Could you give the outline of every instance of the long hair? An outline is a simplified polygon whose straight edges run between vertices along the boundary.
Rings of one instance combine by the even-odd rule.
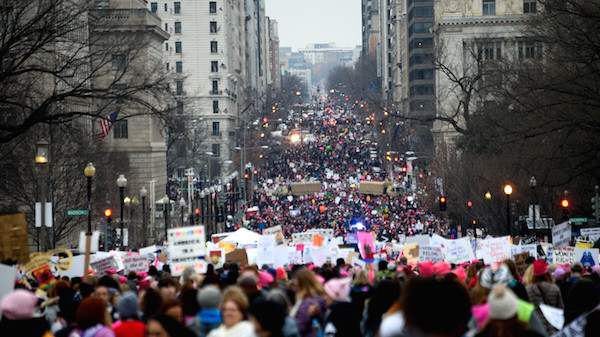
[[[77,327],[82,330],[85,330],[98,324],[106,325],[106,321],[105,321],[107,309],[104,300],[94,297],[87,297],[82,301],[77,310],[75,320]]]
[[[299,294],[302,299],[313,296],[324,295],[325,293],[321,284],[316,278],[314,274],[309,270],[305,268],[299,270],[294,274],[294,278],[297,281],[299,289]]]
[[[527,331],[527,328],[524,322],[519,321],[516,315],[510,319],[504,320],[489,319],[482,327],[482,331],[485,336],[492,337],[515,337],[522,336],[523,332]]]

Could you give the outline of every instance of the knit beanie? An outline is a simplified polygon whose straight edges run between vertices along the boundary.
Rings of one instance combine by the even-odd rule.
[[[544,260],[539,259],[534,261],[533,266],[534,272],[534,276],[538,276],[543,275],[547,273],[547,269],[546,264]]]
[[[331,279],[324,284],[324,289],[327,294],[333,301],[338,302],[343,302],[348,301],[350,293],[350,287],[351,279],[346,277],[342,278],[335,278]]]
[[[202,310],[207,309],[218,309],[221,301],[221,294],[220,290],[216,287],[211,285],[208,285],[201,289],[198,293],[197,297],[197,301],[200,306]]]
[[[132,318],[137,319],[139,318],[138,313],[139,308],[139,304],[137,296],[132,292],[126,292],[123,296],[118,299],[116,306],[117,310],[120,316],[124,319]]]
[[[26,320],[33,317],[38,300],[37,296],[28,290],[18,289],[5,296],[0,303],[0,310],[5,317],[11,320]]]
[[[489,318],[499,320],[505,320],[509,319],[513,317],[517,314],[518,308],[518,299],[516,295],[509,289],[502,285],[495,285],[492,289],[488,298],[488,302],[490,309],[489,314]]]
[[[420,262],[418,263],[419,269],[419,275],[423,277],[429,277],[433,276],[433,267],[431,261],[423,261],[425,262]]]
[[[433,272],[436,276],[445,275],[451,272],[451,265],[448,263],[443,261],[439,261],[433,264]]]

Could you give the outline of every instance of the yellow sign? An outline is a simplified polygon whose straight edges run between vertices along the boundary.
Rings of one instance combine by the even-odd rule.
[[[56,268],[57,272],[65,272],[71,269],[73,256],[72,252],[68,249],[64,248],[58,248],[48,252],[38,252],[30,254],[30,259],[29,263],[22,265],[18,268],[28,273],[29,273],[46,265],[52,265]]]

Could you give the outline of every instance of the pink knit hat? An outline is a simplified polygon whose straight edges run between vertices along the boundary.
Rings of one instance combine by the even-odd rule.
[[[331,279],[324,284],[324,290],[333,301],[338,302],[343,302],[348,300],[350,293],[350,288],[351,278],[346,277],[342,278],[335,278]]]
[[[419,263],[418,262],[419,270],[419,275],[425,277],[429,277],[433,276],[433,267],[431,261],[424,261]]]
[[[436,276],[443,275],[445,275],[451,272],[451,265],[443,261],[439,261],[432,265],[433,269],[433,271]]]
[[[277,267],[276,270],[276,279],[279,280],[285,280],[287,276],[286,274],[287,274],[284,268],[282,267]]]
[[[268,287],[274,280],[273,276],[270,273],[262,271],[259,271],[259,275],[258,284],[262,287]]]
[[[22,289],[17,289],[4,297],[0,303],[0,310],[5,317],[11,320],[24,320],[32,318],[34,314],[38,299],[32,292]]]
[[[465,282],[466,280],[466,273],[465,269],[461,267],[454,268],[456,269],[451,270],[451,273],[455,274],[461,281]]]

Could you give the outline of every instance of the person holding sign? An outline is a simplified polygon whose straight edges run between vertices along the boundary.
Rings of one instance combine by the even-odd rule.
[[[563,301],[560,290],[556,285],[552,283],[544,260],[539,259],[534,261],[533,266],[533,282],[527,285],[526,288],[530,302],[536,306],[536,311],[540,317],[544,317],[539,306],[541,304],[545,304],[557,308],[562,309],[564,308]],[[547,320],[544,320],[547,332],[549,336],[553,334],[557,331]]]

